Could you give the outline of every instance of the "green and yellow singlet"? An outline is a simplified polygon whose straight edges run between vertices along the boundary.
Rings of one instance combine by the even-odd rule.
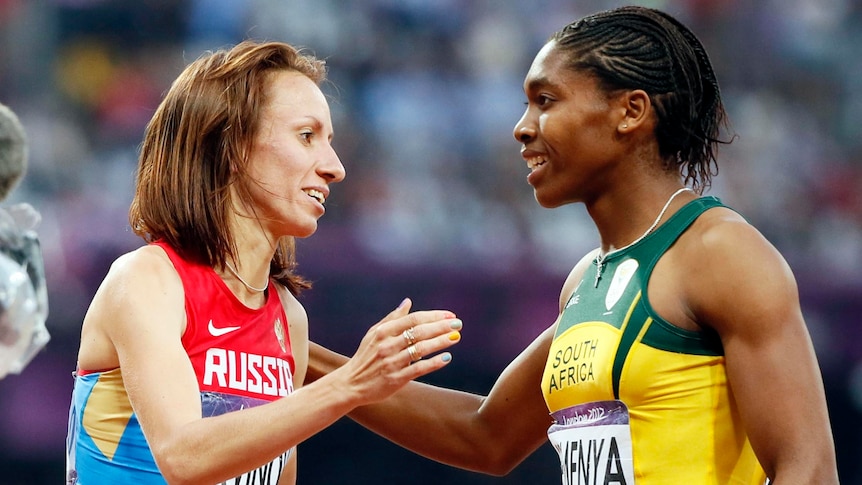
[[[653,233],[631,246],[607,256],[597,278],[589,269],[567,303],[556,331],[542,379],[542,391],[555,422],[548,434],[560,457],[564,484],[607,484],[670,485],[731,484],[762,485],[766,478],[751,449],[727,381],[723,349],[717,333],[710,331],[687,331],[665,321],[654,312],[646,296],[647,283],[657,261],[698,216],[710,208],[723,205],[716,197],[703,197],[688,203]]]

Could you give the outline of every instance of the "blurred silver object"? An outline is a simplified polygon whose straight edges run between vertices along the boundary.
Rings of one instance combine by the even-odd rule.
[[[45,325],[48,311],[44,269],[39,242],[32,223],[38,222],[38,212],[27,204],[28,208],[21,213],[28,214],[21,225],[11,213],[5,209],[0,209],[0,379],[10,373],[18,374],[47,343],[50,337]]]

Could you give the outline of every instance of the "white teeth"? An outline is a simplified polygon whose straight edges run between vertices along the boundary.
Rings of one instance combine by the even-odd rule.
[[[312,189],[307,189],[309,190],[305,190],[305,193],[310,196],[316,199],[319,203],[324,204],[325,200],[325,196],[324,195],[321,191]]]
[[[531,157],[526,159],[527,164],[529,169],[534,169],[542,165],[548,161],[544,157],[540,156]]]

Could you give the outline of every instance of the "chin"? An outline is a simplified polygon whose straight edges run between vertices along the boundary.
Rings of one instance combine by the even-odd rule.
[[[550,200],[540,197],[539,194],[535,194],[535,199],[541,207],[551,209],[559,207],[566,204],[565,202],[561,202],[554,200]]]
[[[283,227],[283,235],[288,237],[301,238],[299,239],[307,238],[314,234],[318,228],[318,224],[315,222],[314,224],[304,225],[292,225],[289,227]]]
[[[298,231],[294,236],[294,237],[299,238],[307,238],[311,236],[315,233],[316,233],[317,227],[316,225],[315,227],[310,229],[311,230]]]

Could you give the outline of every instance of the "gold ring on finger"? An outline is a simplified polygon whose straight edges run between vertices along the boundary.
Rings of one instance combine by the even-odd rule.
[[[408,345],[412,345],[416,343],[414,332],[414,327],[411,327],[403,331],[402,335]]]
[[[407,347],[407,350],[410,357],[411,363],[419,361],[422,357],[419,353],[417,347],[412,344]]]

